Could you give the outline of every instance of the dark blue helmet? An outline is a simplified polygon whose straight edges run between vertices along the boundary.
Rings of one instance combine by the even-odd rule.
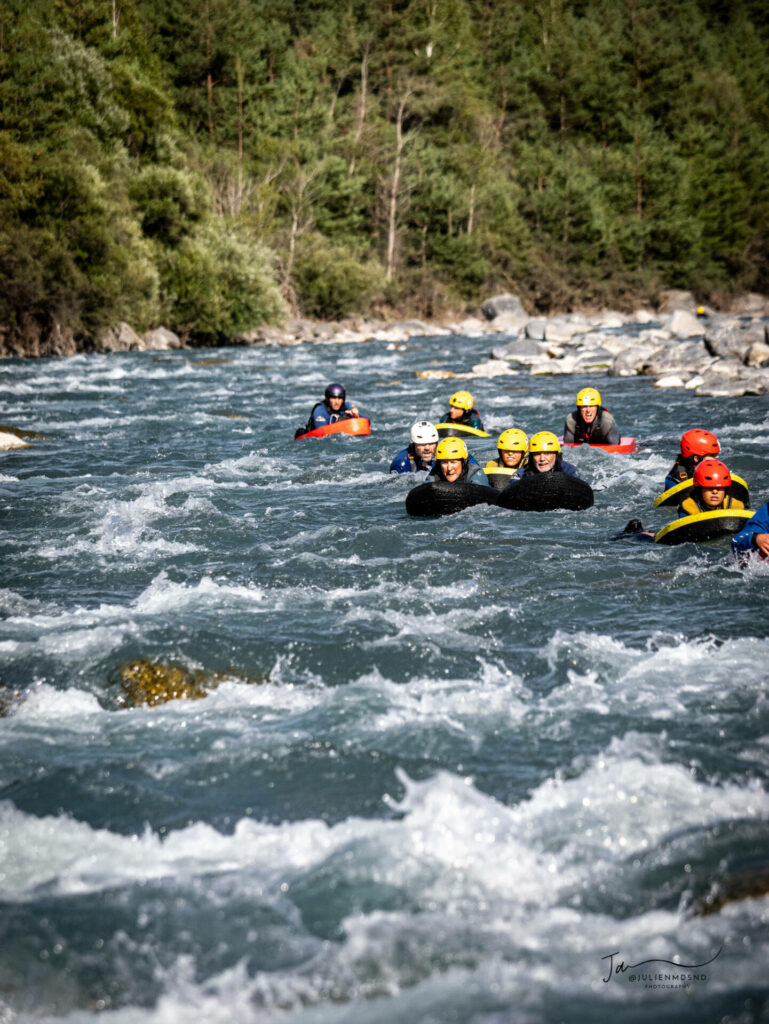
[[[325,390],[325,399],[327,400],[333,397],[345,399],[346,395],[344,386],[339,383],[330,383]]]

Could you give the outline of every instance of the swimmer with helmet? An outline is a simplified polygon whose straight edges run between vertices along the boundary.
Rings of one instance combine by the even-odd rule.
[[[453,484],[471,484],[490,487],[492,486],[485,473],[477,463],[469,456],[467,447],[463,439],[454,437],[449,437],[441,440],[436,447],[435,456],[435,463],[430,474],[430,482],[439,482]]]
[[[488,474],[495,474],[502,479],[505,485],[519,479],[523,473],[525,457],[528,451],[528,438],[525,432],[517,428],[511,428],[502,432],[497,441],[498,458],[487,462],[483,470]],[[501,486],[493,482],[493,486]]]
[[[732,478],[728,467],[722,462],[714,458],[704,458],[694,469],[692,493],[679,504],[679,517],[693,515],[711,511],[733,509],[743,510],[745,506],[742,501],[727,494],[728,490],[732,483]]]
[[[685,480],[693,477],[696,466],[706,458],[713,458],[721,452],[720,445],[715,435],[708,431],[698,428],[687,430],[682,436],[680,442],[680,452],[665,479],[664,490],[668,490]]]
[[[459,424],[483,431],[484,427],[479,413],[474,407],[474,398],[468,391],[459,391],[452,395],[449,401],[449,410],[445,418],[445,422]]]
[[[525,465],[523,475],[559,471],[580,480],[580,475],[575,465],[563,460],[560,443],[554,432],[543,431],[535,434],[530,438],[528,448],[529,453]]]
[[[312,430],[338,421],[345,418],[358,417],[359,413],[356,406],[346,401],[346,391],[342,384],[334,382],[327,385],[324,395],[324,400],[316,404],[312,409],[306,430]]]
[[[408,446],[397,453],[390,466],[390,473],[406,473],[424,471],[430,472],[434,464],[436,447],[439,441],[439,433],[433,424],[425,420],[420,420],[413,424],[410,430],[410,442]]]
[[[588,387],[579,391],[576,397],[576,408],[567,416],[563,436],[564,442],[573,443],[608,444],[619,444],[621,440],[620,432],[610,412],[603,406],[600,393],[594,388]]]

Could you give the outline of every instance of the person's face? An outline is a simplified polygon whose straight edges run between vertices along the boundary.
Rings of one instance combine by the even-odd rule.
[[[461,419],[464,413],[464,410],[458,407],[454,406],[450,406],[449,411],[449,418],[452,420],[456,420]]]
[[[509,468],[515,468],[519,466],[522,460],[524,452],[514,451],[500,450],[500,458],[503,465]]]
[[[547,472],[552,469],[555,464],[556,458],[556,453],[552,452],[538,452],[534,454],[534,462],[538,472]]]
[[[344,401],[343,397],[337,396],[333,396],[329,398],[329,404],[332,411],[336,412],[340,411],[343,405]]]
[[[592,423],[595,419],[597,414],[598,406],[593,405],[589,406],[582,406],[580,410],[581,416],[586,425]]]
[[[448,482],[455,482],[461,476],[462,470],[462,460],[449,459],[439,461],[440,471],[444,479]]]
[[[703,503],[712,509],[716,509],[723,503],[726,492],[724,488],[714,488],[701,488],[702,499]]]
[[[434,458],[437,443],[425,443],[421,444],[415,444],[415,451],[420,460],[424,463],[432,462]]]

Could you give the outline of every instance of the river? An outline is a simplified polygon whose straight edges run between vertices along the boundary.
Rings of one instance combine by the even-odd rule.
[[[612,1020],[612,1024],[769,1021],[769,899],[747,898],[700,917],[690,907],[716,881],[769,860],[767,564],[736,565],[725,542],[666,547],[611,540],[631,517],[659,529],[672,515],[652,508],[684,429],[701,425],[717,433],[726,462],[749,482],[754,509],[769,496],[769,398],[710,399],[654,387],[648,379],[516,376],[468,381],[418,379],[420,368],[465,370],[486,356],[494,341],[451,336],[404,342],[143,353],[0,362],[0,422],[44,433],[32,447],[0,454],[0,683],[14,697],[0,723],[0,1020],[167,1024],[190,1021],[286,1024],[532,1024]],[[577,389],[596,384],[624,434],[638,438],[635,456],[580,450],[568,455],[596,491],[589,512],[517,513],[483,505],[440,520],[411,519],[403,502],[415,479],[386,472],[415,418],[442,419],[452,390],[469,387],[493,437],[509,426],[560,431]],[[220,676],[206,699],[126,706],[119,667],[142,660]],[[341,380],[372,426],[370,437],[292,441],[329,380]],[[493,440],[470,445],[481,462],[493,454]]]

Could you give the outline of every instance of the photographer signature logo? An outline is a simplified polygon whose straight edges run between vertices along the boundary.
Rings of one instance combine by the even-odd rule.
[[[673,982],[688,984],[692,981],[700,981],[707,980],[707,974],[695,975],[689,975],[681,972],[695,971],[705,967],[714,962],[721,954],[723,947],[720,947],[716,954],[708,960],[702,963],[694,965],[683,964],[672,960],[662,959],[649,959],[633,964],[627,964],[621,960],[615,964],[614,958],[620,956],[620,951],[616,951],[600,958],[609,961],[607,976],[602,979],[604,983],[609,983],[614,975],[621,974],[652,964],[667,964],[675,968],[676,972],[665,971],[661,973],[652,971],[629,975],[629,982],[635,982],[639,981],[657,987]]]

